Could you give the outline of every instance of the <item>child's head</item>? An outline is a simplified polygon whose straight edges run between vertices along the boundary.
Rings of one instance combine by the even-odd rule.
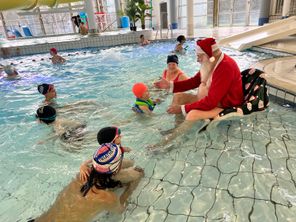
[[[18,75],[18,73],[15,68],[11,65],[7,65],[3,67],[4,71],[7,75],[9,77],[14,77]]]
[[[56,48],[51,48],[50,51],[50,53],[52,56],[57,55],[58,52]]]
[[[47,124],[54,122],[56,118],[56,111],[53,107],[49,106],[44,106],[39,108],[38,108],[36,112],[36,118],[37,118],[42,122],[46,123]]]
[[[177,37],[177,41],[182,44],[183,43],[187,40],[186,39],[184,35],[181,35]]]
[[[178,56],[176,55],[168,55],[167,58],[167,65],[169,70],[175,70],[178,66]]]
[[[112,174],[117,173],[120,167],[122,159],[123,159],[123,154],[120,148],[117,144],[113,143],[102,143],[96,151],[93,156],[93,166],[95,170],[99,173],[104,174]]]
[[[144,34],[140,35],[140,39],[143,40],[144,39],[144,35],[142,35]]]
[[[53,84],[49,84],[43,83],[45,84],[38,85],[37,88],[39,92],[40,93],[44,95],[47,99],[48,100],[55,98],[57,97],[55,88]]]
[[[148,87],[143,83],[138,83],[134,84],[134,85],[132,89],[133,94],[134,92],[135,97],[140,99],[147,100],[150,98],[150,95]]]
[[[121,185],[121,182],[113,180],[112,177],[115,174],[120,170],[123,158],[123,154],[119,146],[114,143],[102,143],[99,147],[95,152],[93,156],[92,163],[92,170],[88,178],[88,181],[81,187],[80,191],[84,197],[93,186],[99,189],[114,188]]]
[[[97,140],[99,144],[108,143],[114,143],[118,145],[122,144],[121,143],[121,130],[117,127],[111,126],[113,127],[105,127],[100,130],[97,135]]]

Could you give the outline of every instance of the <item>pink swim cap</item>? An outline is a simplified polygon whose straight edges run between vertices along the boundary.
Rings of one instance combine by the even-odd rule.
[[[143,83],[138,83],[134,84],[134,85],[132,89],[132,91],[137,98],[141,98],[143,95],[148,89],[148,87]]]
[[[55,54],[57,54],[57,49],[56,48],[52,48],[49,50]]]

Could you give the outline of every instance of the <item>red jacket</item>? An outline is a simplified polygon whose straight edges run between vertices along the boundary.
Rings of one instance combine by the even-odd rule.
[[[202,110],[206,111],[214,109],[216,107],[227,108],[232,107],[241,106],[243,102],[243,96],[242,81],[240,71],[235,61],[230,57],[224,54],[224,58],[222,60],[218,65],[214,71],[212,75],[212,81],[208,92],[208,96],[198,101],[191,104],[185,104],[185,110],[187,114],[190,111],[195,109]],[[199,87],[201,79],[200,76],[200,71],[195,76],[187,80],[176,82],[174,84],[173,93],[182,92]]]

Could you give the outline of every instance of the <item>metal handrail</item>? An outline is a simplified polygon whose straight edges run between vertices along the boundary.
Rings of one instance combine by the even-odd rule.
[[[118,20],[116,19],[106,27],[102,32],[104,32]]]

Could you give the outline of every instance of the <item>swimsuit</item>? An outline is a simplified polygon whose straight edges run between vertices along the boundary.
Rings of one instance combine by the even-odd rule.
[[[146,100],[142,100],[138,98],[137,97],[135,104],[133,108],[132,107],[133,111],[134,111],[138,113],[144,113],[144,112],[140,107],[140,106],[144,106],[148,107],[150,111],[154,111],[153,110],[156,104],[150,99]]]
[[[77,126],[78,127],[68,129],[60,136],[62,141],[69,143],[71,142],[78,141],[82,141],[85,133],[86,124],[84,124]]]
[[[174,82],[178,82],[180,77],[183,73],[180,71],[179,71],[176,77],[173,81]],[[166,79],[167,75],[167,69],[166,69],[163,74],[163,77],[161,78]]]

